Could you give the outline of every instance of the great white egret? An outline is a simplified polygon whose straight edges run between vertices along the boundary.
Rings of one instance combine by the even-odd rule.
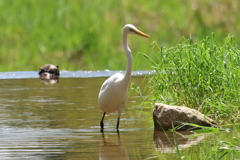
[[[98,102],[100,110],[103,115],[100,124],[102,132],[104,128],[104,124],[103,122],[105,115],[114,112],[118,110],[117,129],[118,130],[120,119],[121,113],[126,103],[128,96],[128,86],[130,82],[132,69],[132,54],[130,49],[128,46],[127,42],[127,38],[128,34],[133,34],[143,36],[143,37],[150,38],[147,34],[144,33],[139,30],[134,26],[130,24],[128,24],[123,27],[122,34],[123,45],[125,50],[128,61],[127,67],[125,75],[123,75],[119,73],[117,73],[113,75],[106,80],[101,87],[98,97]]]

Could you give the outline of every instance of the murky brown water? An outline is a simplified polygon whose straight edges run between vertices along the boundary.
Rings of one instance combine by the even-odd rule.
[[[90,159],[97,159],[101,157],[107,157],[108,153],[113,157],[119,158],[123,152],[128,158],[134,157],[136,145],[139,150],[146,150],[141,154],[145,157],[151,156],[152,136],[152,123],[145,121],[146,115],[132,111],[125,110],[122,115],[120,125],[120,135],[118,136],[115,129],[117,114],[113,114],[106,117],[105,122],[105,131],[104,136],[100,131],[99,124],[101,117],[97,103],[98,92],[101,85],[106,78],[65,78],[59,79],[59,83],[51,85],[46,85],[36,78],[32,79],[12,79],[0,80],[0,99],[1,103],[0,112],[0,157],[4,159],[28,158],[49,159],[69,159],[73,158]],[[127,108],[130,106],[137,105],[136,100],[138,99],[133,95],[129,100]],[[142,83],[142,77],[137,77],[132,80],[139,85]],[[149,145],[144,142],[150,137]],[[138,137],[139,134],[144,136]]]
[[[170,158],[174,152],[172,132],[167,133],[169,138],[162,132],[154,132],[152,118],[152,111],[148,110],[137,111],[129,108],[138,105],[139,96],[135,93],[131,92],[127,105],[122,114],[120,124],[120,134],[118,135],[116,131],[117,113],[111,114],[105,118],[105,126],[104,135],[100,131],[99,124],[101,117],[97,103],[97,98],[100,86],[106,78],[63,78],[59,79],[59,83],[46,85],[37,78],[31,79],[0,79],[0,153],[0,159],[97,159],[140,159],[149,158],[156,159],[156,150],[169,155]],[[201,142],[206,136],[189,139],[178,135],[179,143],[179,147],[184,149]],[[133,77],[132,82],[144,89],[143,77]]]

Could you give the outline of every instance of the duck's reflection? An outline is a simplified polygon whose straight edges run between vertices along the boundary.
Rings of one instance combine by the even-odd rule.
[[[159,131],[154,131],[153,137],[154,139],[154,143],[157,151],[161,151],[165,153],[172,153],[176,152],[177,147],[180,150],[191,147],[191,146],[196,145],[206,137],[206,135],[198,135],[197,137],[193,136],[194,134],[193,132],[185,131],[175,133],[173,132],[165,131],[167,132]]]
[[[100,143],[99,154],[99,159],[102,160],[128,160],[129,158],[127,153],[124,149],[121,142],[120,136],[118,133],[118,139],[116,143],[116,140],[114,141],[107,137],[106,138],[103,132],[102,134],[102,139]]]
[[[56,76],[51,75],[50,77],[46,76],[48,77],[42,76],[39,77],[39,78],[41,81],[42,82],[46,84],[52,84],[59,83],[59,76],[54,75]]]

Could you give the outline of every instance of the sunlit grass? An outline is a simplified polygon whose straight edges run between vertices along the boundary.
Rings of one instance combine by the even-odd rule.
[[[237,159],[240,155],[239,123],[240,101],[239,92],[240,83],[239,79],[240,67],[240,51],[238,45],[239,45],[234,36],[230,34],[225,40],[223,44],[219,44],[213,34],[200,41],[195,42],[191,39],[181,38],[175,47],[162,47],[155,42],[153,42],[151,47],[156,54],[153,57],[143,54],[148,61],[152,64],[152,68],[157,72],[151,76],[148,76],[147,80],[148,84],[146,89],[150,91],[146,97],[140,98],[145,102],[142,104],[157,102],[161,102],[167,104],[182,105],[196,109],[208,116],[214,119],[217,123],[219,128],[215,128],[199,126],[195,124],[187,124],[201,129],[196,130],[194,136],[198,136],[203,134],[212,138],[206,138],[205,142],[197,146],[182,150],[178,149],[177,139],[175,139],[175,145],[176,153],[170,155],[157,152],[153,158],[166,159],[170,157],[174,159],[193,159],[208,160],[206,159],[220,160]],[[139,88],[132,86],[133,90],[140,94]],[[179,134],[174,130],[177,128],[170,130],[175,134]],[[218,136],[212,136],[216,134]]]
[[[228,119],[228,121],[234,119],[235,121],[239,119],[239,105],[240,99],[239,94],[240,80],[239,82],[240,72],[240,51],[237,43],[233,35],[229,35],[225,40],[224,44],[220,46],[216,40],[213,34],[194,44],[191,39],[182,38],[176,46],[168,48],[164,48],[155,43],[152,44],[152,48],[155,50],[156,54],[154,58],[144,55],[152,64],[154,69],[156,70],[156,74],[151,77],[148,86],[153,91],[152,94],[155,101],[161,102],[169,104],[183,105],[197,109],[206,114],[210,115],[215,119],[221,121]]]
[[[173,153],[169,154],[168,153],[156,152],[156,155],[148,158],[149,159],[170,159],[168,158],[174,159],[193,160],[191,159],[206,160],[222,160],[237,159],[240,155],[240,147],[239,132],[233,128],[230,132],[227,128],[223,129],[207,127],[197,125],[193,124],[189,124],[187,125],[192,125],[196,127],[200,127],[201,129],[196,130],[194,134],[184,135],[186,136],[184,137],[189,139],[203,136],[205,138],[195,146],[187,147],[189,148],[182,149],[178,147],[178,141],[182,141],[181,140],[176,137],[177,134],[182,135],[174,129],[171,130],[174,140],[171,146],[175,149]],[[165,135],[168,140],[168,137],[169,133]]]
[[[153,41],[165,46],[172,46],[176,44],[178,39],[183,36],[187,37],[191,36],[194,40],[201,39],[212,32],[216,32],[216,38],[221,39],[229,33],[233,33],[238,38],[240,33],[239,20],[240,12],[237,6],[237,1],[209,1],[205,0],[201,1],[182,0],[178,1],[150,1],[140,0],[136,3],[129,1],[119,1],[111,0],[107,1],[65,0],[58,0],[54,1],[48,0],[2,0],[0,3],[0,19],[1,23],[0,38],[0,65],[1,71],[9,71],[38,70],[39,67],[47,63],[51,63],[60,66],[60,70],[101,70],[105,69],[116,70],[124,70],[126,66],[126,57],[123,50],[121,37],[122,27],[128,23],[132,23],[140,29],[151,36],[151,39],[143,39],[136,36],[129,37],[129,44],[133,54],[133,70],[150,69],[149,65],[142,56],[137,56],[137,52],[143,52],[151,56],[155,53],[149,52],[149,45]]]
[[[125,5],[117,1],[112,2],[108,1],[102,3],[102,1],[76,1],[72,0],[50,1],[46,0],[40,1],[22,0],[24,1],[1,1],[0,6],[1,13],[0,16],[1,23],[0,38],[0,66],[2,71],[21,70],[38,70],[39,67],[47,63],[58,64],[61,70],[97,70],[112,69],[125,70],[127,60],[122,45],[122,27],[126,24],[118,14],[112,14],[118,6]],[[147,42],[136,39],[134,43],[140,45],[137,47],[133,45],[131,47],[134,53],[148,49],[149,45],[141,45]],[[135,25],[144,30],[144,25]],[[133,23],[131,20],[127,23]],[[133,62],[138,63],[137,60]]]

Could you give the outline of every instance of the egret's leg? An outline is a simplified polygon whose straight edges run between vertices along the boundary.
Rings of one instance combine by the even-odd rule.
[[[116,127],[117,131],[118,131],[120,120],[121,115],[123,107],[124,107],[124,102],[118,109],[118,113],[117,126]]]
[[[101,130],[105,129],[104,128],[104,123],[103,122],[106,112],[104,112],[102,116],[101,123],[100,121]]]
[[[118,130],[119,127],[120,117],[118,117],[116,129]]]

